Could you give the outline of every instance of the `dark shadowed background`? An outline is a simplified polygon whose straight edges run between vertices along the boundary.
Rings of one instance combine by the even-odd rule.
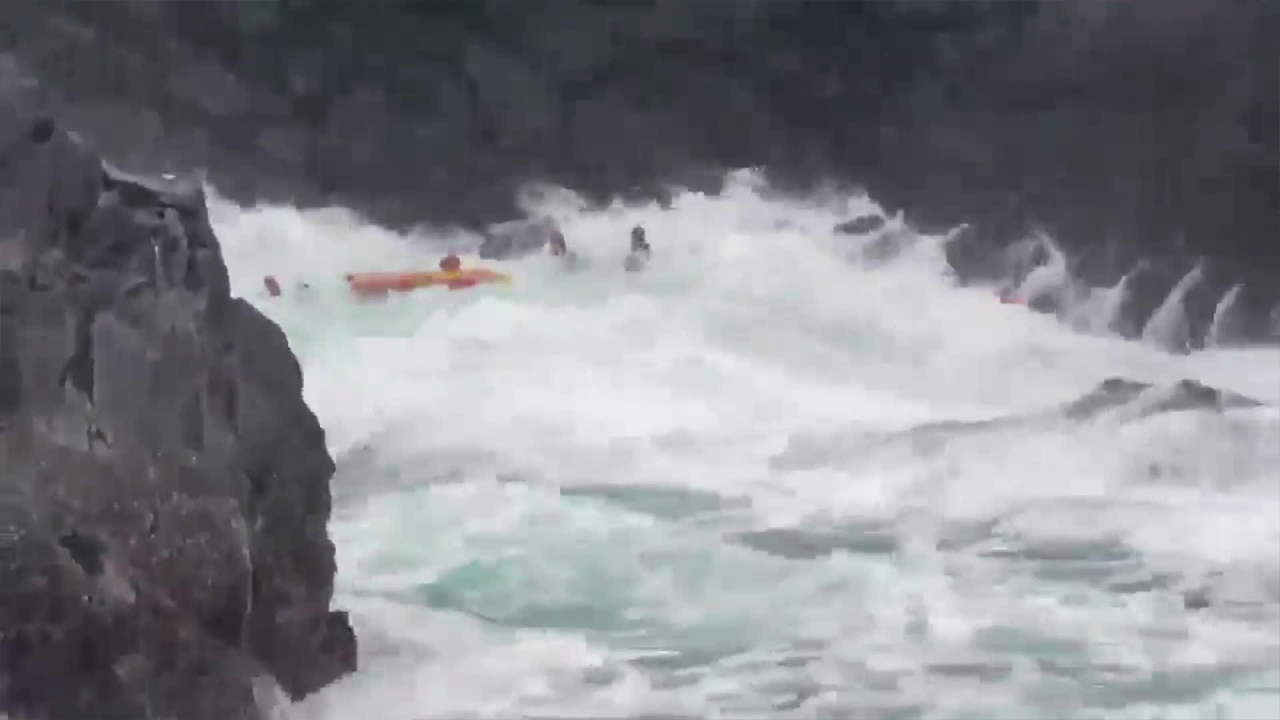
[[[523,0],[173,2],[11,2],[5,4],[4,35],[57,95],[65,118],[118,163],[141,170],[205,168],[219,190],[237,199],[289,199],[300,205],[338,202],[392,227],[427,221],[473,225],[514,216],[513,189],[526,179],[549,179],[602,199],[618,194],[661,197],[666,181],[714,190],[723,168],[763,166],[784,189],[833,178],[864,186],[880,201],[930,229],[967,221],[973,228],[952,251],[952,262],[964,277],[982,276],[992,249],[1041,227],[1070,249],[1075,272],[1097,284],[1111,284],[1141,256],[1163,263],[1160,294],[1199,257],[1208,257],[1211,295],[1242,279],[1260,317],[1274,305],[1280,261],[1280,2],[1209,0],[1087,2],[777,1],[698,2]]]

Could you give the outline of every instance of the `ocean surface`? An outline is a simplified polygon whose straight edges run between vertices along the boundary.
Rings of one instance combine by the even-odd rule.
[[[832,224],[878,209],[870,199],[829,192],[806,198],[774,196],[751,173],[738,173],[720,197],[678,194],[669,209],[640,205],[590,210],[572,193],[541,187],[525,197],[529,213],[555,216],[587,267],[568,273],[545,254],[501,263],[475,257],[477,238],[458,232],[389,233],[341,209],[241,208],[215,196],[210,203],[236,292],[282,325],[305,371],[305,397],[321,420],[338,467],[331,532],[338,551],[337,606],[351,610],[360,641],[360,672],[281,712],[294,720],[470,718],[1190,718],[1280,718],[1280,355],[1280,348],[1210,350],[1183,356],[1105,334],[1110,296],[1101,291],[1072,310],[1070,323],[995,300],[992,288],[958,287],[947,275],[942,237],[918,237],[893,218],[884,230],[862,238],[833,236]],[[1042,413],[1114,376],[1161,383],[1187,378],[1250,395],[1273,407],[1224,413],[1192,411],[1145,416],[1125,407],[1081,423]],[[509,271],[515,282],[458,292],[426,290],[364,305],[352,302],[341,276],[350,271],[430,267],[447,247],[459,249],[465,263]],[[655,254],[646,273],[622,272],[629,231],[644,224]],[[267,273],[279,278],[285,294],[270,299],[261,286]]]

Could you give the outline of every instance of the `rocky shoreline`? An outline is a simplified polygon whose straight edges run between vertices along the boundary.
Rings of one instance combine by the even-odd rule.
[[[38,83],[11,57],[0,55],[0,467],[0,714],[16,718],[261,718],[277,697],[304,697],[356,668],[356,639],[344,612],[330,609],[335,569],[334,549],[327,533],[334,466],[315,416],[302,399],[302,373],[282,331],[245,301],[232,296],[218,241],[210,227],[200,184],[146,180],[111,168],[45,110]]]

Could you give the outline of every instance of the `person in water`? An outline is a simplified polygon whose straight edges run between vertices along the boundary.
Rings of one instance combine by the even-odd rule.
[[[631,238],[630,251],[634,254],[641,254],[647,261],[651,254],[651,248],[647,241],[645,229],[641,226],[637,225],[631,230]]]
[[[563,234],[560,230],[556,229],[551,232],[549,243],[550,253],[553,256],[567,256],[568,252],[567,245]]]
[[[551,231],[550,238],[548,242],[550,253],[553,257],[558,257],[567,269],[577,269],[581,264],[581,260],[577,253],[568,249],[564,234],[557,228]]]
[[[624,262],[624,269],[630,272],[634,272],[644,269],[651,255],[651,249],[647,241],[645,231],[642,226],[637,225],[631,230],[630,251]]]
[[[282,291],[278,281],[273,275],[266,275],[263,279],[264,285],[268,293],[272,297],[279,297]]]
[[[446,285],[450,290],[454,290],[463,289],[475,286],[478,282],[474,277],[460,276],[461,268],[461,260],[454,252],[450,252],[443,258],[439,262],[439,267],[442,272],[458,277],[452,277],[447,280]]]

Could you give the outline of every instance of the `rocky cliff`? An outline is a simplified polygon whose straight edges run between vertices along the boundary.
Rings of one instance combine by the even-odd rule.
[[[929,227],[970,224],[950,255],[962,278],[990,273],[994,251],[1035,229],[1045,229],[1071,254],[1074,272],[1098,286],[1110,286],[1144,257],[1171,268],[1150,276],[1141,304],[1155,306],[1198,257],[1210,258],[1201,304],[1209,307],[1234,283],[1245,282],[1240,301],[1263,321],[1280,298],[1280,126],[1280,3],[1191,0],[1140,2],[811,0],[659,3],[648,0],[454,0],[360,3],[295,0],[197,2],[10,0],[6,5],[7,41],[57,87],[67,123],[87,133],[113,158],[142,169],[205,167],[218,188],[241,200],[268,198],[348,206],[392,227],[424,220],[470,224],[511,218],[513,188],[528,178],[546,179],[602,198],[617,194],[660,195],[663,180],[714,188],[721,168],[765,167],[781,186],[835,177],[863,185],[880,201]]]
[[[111,169],[43,110],[35,82],[9,55],[0,58],[0,716],[43,718],[260,718],[277,687],[297,698],[355,669],[355,639],[344,613],[329,610],[335,564],[327,529],[332,464],[320,426],[302,399],[302,374],[281,330],[244,301],[230,296],[227,274],[199,187],[151,183]]]

